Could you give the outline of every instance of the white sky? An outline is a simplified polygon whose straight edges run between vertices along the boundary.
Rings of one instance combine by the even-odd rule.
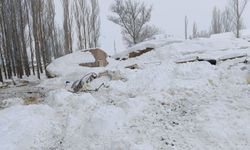
[[[151,24],[152,24],[158,27],[162,30],[167,34],[171,34],[183,37],[184,35],[184,18],[186,14],[189,19],[189,32],[191,35],[192,25],[194,21],[197,23],[199,30],[207,30],[210,26],[212,10],[214,6],[223,9],[229,1],[227,0],[141,0],[153,5]],[[113,53],[114,47],[114,41],[116,42],[117,52],[121,51],[125,49],[125,45],[123,43],[120,32],[120,28],[116,25],[109,21],[108,21],[107,17],[110,13],[110,6],[113,2],[113,0],[99,0],[100,7],[101,11],[100,15],[101,17],[101,37],[100,41],[101,47],[109,53]],[[245,10],[244,17],[244,22],[247,28],[250,28],[250,2]],[[57,8],[57,21],[62,23],[62,13],[60,0],[54,0]]]

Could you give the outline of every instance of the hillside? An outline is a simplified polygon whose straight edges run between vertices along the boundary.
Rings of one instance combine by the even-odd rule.
[[[21,149],[30,150],[34,149],[47,150],[77,150],[81,149],[98,150],[151,150],[172,149],[183,150],[218,149],[232,150],[236,149],[247,150],[250,146],[250,65],[249,61],[250,49],[249,35],[246,30],[242,39],[235,39],[229,34],[215,35],[207,39],[184,40],[180,39],[170,39],[163,36],[139,44],[119,54],[108,58],[109,65],[105,67],[91,68],[79,66],[82,57],[83,62],[94,59],[88,55],[82,55],[81,51],[70,54],[53,61],[48,67],[49,72],[53,74],[55,78],[43,79],[40,84],[34,87],[39,88],[50,89],[41,102],[25,104],[21,98],[11,98],[0,101],[0,149],[17,150]],[[113,80],[112,76],[102,76],[92,81],[87,88],[95,89],[104,84],[98,91],[73,93],[70,87],[73,82],[92,72],[97,74],[108,70],[113,71],[118,79]],[[152,50],[137,57],[129,58],[131,52],[136,52],[150,47]],[[212,64],[210,60],[216,61],[216,65]],[[133,65],[132,70],[126,67]]]

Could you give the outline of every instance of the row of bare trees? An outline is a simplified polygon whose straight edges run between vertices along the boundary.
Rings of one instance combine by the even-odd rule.
[[[55,16],[56,16],[54,0],[1,0],[0,3],[0,82],[3,82],[3,79],[10,79],[15,76],[21,78],[24,76],[36,75],[40,80],[42,72],[44,73],[47,65],[54,59],[69,53],[73,52],[73,26],[75,21],[78,38],[78,49],[94,47],[98,46],[100,31],[99,6],[98,0],[61,0],[64,14],[63,25],[61,29],[55,22]]]
[[[60,45],[62,44],[58,38],[58,29],[55,24],[55,7],[53,1],[47,0],[1,0],[0,3],[0,35],[1,33],[0,42],[0,52],[1,56],[0,61],[0,81],[3,81],[3,75],[7,79],[11,79],[14,75],[21,79],[24,75],[28,76],[37,74],[37,75],[40,80],[40,74],[44,72],[46,66],[51,62],[52,58],[56,58],[64,54]]]
[[[211,26],[209,31],[204,31],[206,30],[200,31],[198,31],[197,26],[197,25],[194,21],[193,26],[193,34],[191,38],[204,37],[208,37],[212,34],[215,34],[227,32],[233,32],[238,39],[240,36],[240,30],[244,28],[244,25],[242,16],[245,9],[247,5],[249,0],[229,0],[229,2],[228,4],[222,12],[218,7],[214,7],[212,14]],[[185,37],[187,40],[187,28],[188,22],[187,17],[185,17]]]
[[[73,9],[74,7],[74,16],[76,24],[77,38],[78,44],[77,42],[78,48],[79,49],[85,49],[91,47],[95,47],[99,46],[100,28],[100,24],[99,11],[100,13],[99,7],[98,0],[91,0],[88,4],[88,1],[84,0],[74,0]]]
[[[55,36],[56,33],[55,28],[49,28],[50,22],[46,20],[50,17],[53,17],[52,11],[45,11],[48,9],[53,9],[54,7],[51,2],[46,3],[41,0],[17,0],[19,1],[11,0],[1,0],[0,4],[0,8],[1,14],[0,19],[1,27],[0,25],[1,41],[0,49],[1,57],[1,66],[4,75],[6,79],[10,79],[14,76],[21,78],[25,75],[29,77],[32,73],[35,74],[35,69],[39,79],[40,77],[40,73],[43,73],[44,68],[50,61],[50,53],[49,49],[55,49],[51,43],[56,41],[50,41],[51,36]],[[53,35],[49,35],[45,33],[52,33],[48,31],[51,30],[55,31]],[[0,78],[3,80],[3,77]],[[0,74],[2,75],[2,71]]]
[[[234,32],[236,37],[239,38],[240,36],[240,30],[244,28],[243,20],[242,16],[245,9],[247,5],[248,1],[249,0],[230,0],[229,5],[225,7],[224,11],[222,13],[221,10],[215,7],[214,6],[213,12],[211,26],[211,32],[212,34],[216,34],[224,32]]]
[[[64,47],[66,54],[71,53],[73,50],[73,30],[74,32],[73,26],[75,23],[75,29],[77,36],[77,49],[84,49],[91,48],[99,46],[100,28],[100,20],[99,13],[100,13],[98,0],[61,0],[64,12],[63,31],[64,29]]]

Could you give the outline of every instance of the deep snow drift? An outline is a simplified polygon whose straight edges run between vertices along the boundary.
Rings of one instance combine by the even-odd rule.
[[[236,39],[228,34],[215,35],[208,39],[202,39],[186,40],[161,38],[141,43],[130,49],[118,55],[125,55],[133,50],[151,47],[155,49],[136,58],[119,61],[109,58],[109,65],[104,68],[88,68],[79,66],[81,59],[77,52],[56,60],[49,66],[49,70],[58,76],[56,78],[43,80],[39,87],[49,87],[55,90],[49,92],[43,103],[35,105],[24,105],[20,99],[8,99],[3,101],[9,105],[0,111],[0,149],[7,150],[31,149],[48,150],[52,149],[61,150],[78,150],[82,149],[95,150],[129,150],[192,149],[218,149],[232,150],[236,149],[247,150],[250,146],[250,86],[247,80],[250,75],[249,69],[250,64],[243,63],[246,57],[218,62],[215,66],[205,61],[176,64],[177,60],[197,57],[221,60],[230,56],[250,54],[250,42],[246,39]],[[70,86],[65,87],[65,81],[73,82],[90,72],[98,73],[106,70],[119,71],[128,80],[124,81],[113,81],[104,77],[95,80],[90,88],[94,88],[102,83],[106,85],[97,92],[87,93],[69,93]],[[124,67],[137,64],[139,69],[131,70]]]

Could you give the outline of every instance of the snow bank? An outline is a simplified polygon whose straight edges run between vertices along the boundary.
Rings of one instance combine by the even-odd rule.
[[[248,29],[244,29],[246,30],[242,30],[241,33],[241,37],[244,39],[248,40],[249,43],[250,39],[250,30]]]
[[[214,34],[210,36],[210,38],[215,39],[236,39],[235,36],[236,35],[232,32],[225,32],[227,33]],[[245,30],[241,30],[240,32],[240,36],[243,40],[244,39],[250,40],[250,30],[248,29],[243,29]]]
[[[61,76],[69,74],[73,72],[78,72],[76,71],[82,70],[83,67],[79,66],[80,62],[81,63],[95,62],[95,60],[93,56],[90,52],[77,51],[71,54],[66,55],[60,58],[54,60],[51,64],[47,66],[47,70],[50,74],[52,76]]]
[[[225,32],[227,33],[214,34],[210,36],[210,38],[215,39],[236,39],[234,33],[230,32]]]
[[[42,105],[22,106],[14,106],[0,111],[0,130],[1,128],[0,137],[0,149],[7,150],[18,150],[23,149],[27,150],[36,149],[53,149],[60,144],[60,138],[61,130],[59,122],[57,121],[57,117],[54,110],[46,105]]]
[[[127,58],[129,53],[139,51],[137,50],[142,50],[148,48],[152,48],[154,49],[162,47],[165,45],[169,45],[175,43],[179,43],[183,41],[179,39],[171,39],[165,38],[161,38],[156,40],[151,40],[147,41],[137,44],[136,45],[132,47],[127,50],[113,56],[113,58]]]
[[[57,110],[57,114],[61,114],[58,116],[63,124],[63,136],[62,147],[72,150],[85,149],[101,150],[102,149],[129,149],[133,150],[142,149],[146,149],[150,150],[150,145],[142,143],[143,144],[137,144],[132,140],[130,136],[127,136],[125,131],[127,122],[127,116],[125,112],[122,108],[114,106],[110,106],[102,105],[90,94],[82,94],[78,95],[70,93],[64,90],[57,90],[50,93],[46,101],[49,105]]]

